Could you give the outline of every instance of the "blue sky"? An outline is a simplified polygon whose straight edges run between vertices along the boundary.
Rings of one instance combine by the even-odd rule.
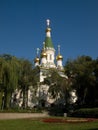
[[[77,57],[77,56],[86,55],[91,56],[95,60],[98,56],[98,0],[0,0],[0,54],[2,54],[7,53],[15,56],[21,58],[26,58],[32,60],[33,60],[36,55],[36,48],[41,48],[43,42],[45,38],[46,20],[46,19],[50,19],[51,23],[50,25],[52,29],[52,40],[55,48],[57,51],[57,45],[60,44],[61,46],[61,55],[62,53],[64,60],[64,64],[68,58],[72,58],[73,59]]]

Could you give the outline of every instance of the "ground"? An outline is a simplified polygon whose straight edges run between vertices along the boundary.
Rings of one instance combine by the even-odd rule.
[[[44,113],[33,113],[35,114],[29,113],[0,113],[0,130],[98,130],[98,119],[94,119],[89,122],[90,121],[86,122],[77,122],[76,123],[76,119],[78,120],[81,120],[81,118],[72,118],[58,117],[49,117],[46,113],[42,114]],[[60,119],[64,121],[65,120],[71,120],[69,121],[73,120],[72,121],[74,120],[75,122],[66,122],[68,121],[62,122],[60,120]],[[59,120],[60,122],[58,122]]]
[[[30,118],[38,118],[41,117],[39,118],[43,117],[47,117],[49,116],[45,113],[0,113],[0,120],[7,119],[17,119]]]

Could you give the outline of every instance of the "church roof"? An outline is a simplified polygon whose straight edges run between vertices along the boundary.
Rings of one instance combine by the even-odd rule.
[[[46,47],[50,48],[54,48],[51,37],[46,37],[45,40],[45,48],[48,48]]]

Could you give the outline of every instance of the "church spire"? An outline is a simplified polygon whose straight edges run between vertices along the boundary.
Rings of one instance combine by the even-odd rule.
[[[50,24],[50,20],[48,19],[46,20],[47,24],[47,26],[48,28]]]
[[[37,48],[36,51],[36,57],[34,61],[35,62],[35,66],[38,66],[39,65],[39,61],[40,61],[38,56],[39,52],[39,48]]]
[[[38,58],[39,50],[41,49],[37,48],[36,50],[36,54]]]
[[[51,37],[51,31],[50,24],[50,20],[48,18],[46,21],[47,26],[46,30],[46,34],[45,43],[45,48],[54,48],[53,45]]]
[[[60,45],[58,45],[58,54],[60,54]]]
[[[47,25],[46,32],[46,37],[51,37],[51,28],[49,27],[50,25],[50,20],[48,18],[46,21]]]

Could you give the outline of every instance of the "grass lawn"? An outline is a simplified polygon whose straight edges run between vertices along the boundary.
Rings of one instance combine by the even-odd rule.
[[[43,120],[39,119],[34,120],[36,119],[16,119],[14,120],[0,120],[0,130],[98,130],[98,120],[96,121],[81,123],[45,123],[41,121]]]

